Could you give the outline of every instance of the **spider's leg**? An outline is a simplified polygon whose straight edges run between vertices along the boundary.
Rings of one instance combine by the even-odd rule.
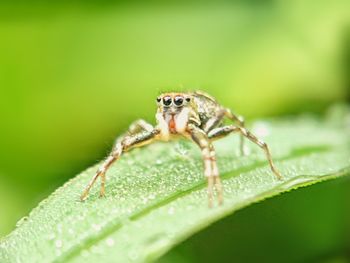
[[[206,133],[198,127],[194,125],[190,124],[188,128],[191,135],[192,140],[200,147],[202,154],[204,166],[204,174],[207,178],[208,182],[208,197],[209,207],[212,207],[213,203],[213,189],[215,185],[218,196],[218,201],[221,205],[223,201],[222,192],[222,187],[221,183],[219,179],[219,173],[218,168],[216,162],[216,157],[215,150]]]
[[[218,126],[222,121],[225,116],[225,109],[222,109],[217,112],[216,116],[213,117],[208,120],[205,124],[203,128],[203,131],[208,134],[208,132]]]
[[[101,176],[101,185],[100,196],[102,196],[104,195],[105,175],[105,174],[109,167],[118,157],[115,151],[112,151],[97,171],[85,189],[80,198],[81,200],[82,201],[86,199],[92,186],[93,186],[98,177]]]
[[[131,135],[141,131],[148,131],[150,132],[155,128],[150,124],[145,121],[146,120],[140,119],[135,121],[129,126],[128,133],[130,135]]]
[[[139,132],[133,133],[129,130],[128,134],[120,137],[116,142],[114,147],[110,154],[103,163],[89,183],[81,196],[81,200],[85,200],[87,197],[91,188],[96,181],[98,177],[101,177],[101,183],[100,196],[103,196],[105,192],[105,174],[108,169],[113,162],[120,158],[123,153],[133,148],[142,146],[151,142],[159,133],[158,129],[153,129],[152,131],[148,131],[144,130]]]
[[[235,114],[233,113],[232,112],[230,109],[226,108],[225,111],[225,116],[229,119],[238,123],[239,127],[245,128],[245,121],[243,117]],[[244,136],[242,133],[240,136],[240,151],[241,155],[244,155]]]
[[[273,162],[272,158],[268,145],[264,142],[256,137],[256,136],[246,129],[242,127],[238,127],[233,125],[228,125],[230,126],[227,126],[216,128],[209,132],[208,137],[212,140],[218,139],[227,135],[231,133],[238,132],[243,136],[247,138],[256,144],[261,148],[263,149],[269,162],[270,167],[277,179],[281,180],[282,178],[281,174],[280,173],[275,166]]]
[[[215,150],[212,144],[210,146],[210,156],[212,163],[211,162],[212,168],[213,177],[214,181],[214,184],[216,188],[218,196],[218,202],[220,206],[223,202],[223,190],[219,174],[219,172],[216,159],[216,155]]]

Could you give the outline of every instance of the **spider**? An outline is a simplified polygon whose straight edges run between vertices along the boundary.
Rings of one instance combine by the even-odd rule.
[[[244,136],[263,149],[265,153],[272,171],[278,179],[282,179],[281,175],[274,165],[268,145],[259,139],[244,127],[244,119],[240,116],[233,114],[230,109],[226,108],[221,105],[211,96],[201,91],[181,93],[175,92],[162,94],[156,99],[157,105],[156,119],[157,123],[155,127],[143,120],[138,120],[131,124],[127,132],[118,138],[111,152],[97,171],[80,197],[82,201],[86,199],[92,186],[100,176],[101,180],[100,196],[105,196],[105,174],[112,163],[119,159],[122,154],[134,148],[143,146],[156,140],[167,141],[179,137],[184,137],[189,139],[198,145],[201,150],[204,167],[204,174],[207,179],[208,185],[207,191],[208,195],[209,207],[211,207],[213,202],[213,190],[215,186],[219,205],[223,203],[223,189],[220,180],[218,167],[216,161],[216,153],[212,142],[231,133],[240,133],[240,151],[243,156],[244,152]],[[223,121],[225,117],[238,125],[224,125]]]

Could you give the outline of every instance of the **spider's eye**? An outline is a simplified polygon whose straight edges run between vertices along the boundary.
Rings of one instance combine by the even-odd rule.
[[[170,106],[172,102],[172,100],[170,96],[167,96],[163,98],[163,105],[166,106]]]
[[[176,106],[181,106],[182,105],[184,100],[182,96],[177,96],[174,98],[174,102]]]
[[[159,97],[155,100],[159,103],[161,100],[161,98]]]
[[[186,99],[187,102],[190,102],[191,100],[190,96],[189,98],[188,96]]]

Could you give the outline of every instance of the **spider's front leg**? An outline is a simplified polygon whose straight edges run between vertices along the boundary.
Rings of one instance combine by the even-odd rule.
[[[209,207],[212,207],[213,199],[213,190],[214,186],[216,187],[219,206],[223,203],[223,193],[221,182],[219,177],[219,173],[216,161],[216,155],[215,150],[212,144],[207,135],[203,130],[196,126],[191,123],[188,128],[192,139],[201,149],[204,165],[204,174],[207,178],[208,182],[208,195]]]
[[[100,196],[104,196],[105,192],[105,174],[108,169],[114,161],[118,160],[123,153],[133,148],[142,146],[149,143],[159,134],[159,130],[142,120],[133,123],[127,133],[119,138],[117,140],[109,156],[105,160],[87,186],[80,198],[82,201],[86,199],[88,195],[90,190],[96,181],[98,177],[101,177],[101,183]]]

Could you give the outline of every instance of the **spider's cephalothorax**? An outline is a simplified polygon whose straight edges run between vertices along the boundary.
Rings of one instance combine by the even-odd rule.
[[[204,166],[204,174],[208,181],[208,190],[209,206],[212,206],[213,192],[214,185],[216,187],[219,204],[223,202],[221,183],[219,177],[219,173],[216,161],[216,155],[212,142],[231,133],[237,132],[241,134],[240,145],[241,154],[243,154],[243,138],[246,137],[264,150],[268,160],[271,169],[279,180],[283,178],[275,167],[267,144],[260,140],[244,127],[244,122],[243,118],[234,114],[228,109],[222,106],[213,98],[207,94],[202,92],[196,91],[197,92],[179,93],[165,93],[161,95],[156,99],[158,108],[156,115],[157,125],[154,127],[143,120],[138,120],[131,125],[127,133],[118,138],[113,149],[96,173],[81,196],[81,200],[85,200],[92,186],[98,177],[101,177],[101,188],[100,195],[103,196],[105,192],[105,173],[112,163],[120,157],[122,153],[134,148],[147,144],[155,140],[160,140],[167,141],[176,137],[182,136],[192,140],[200,147],[202,153]],[[223,125],[224,117],[232,121],[237,123],[237,125]]]

